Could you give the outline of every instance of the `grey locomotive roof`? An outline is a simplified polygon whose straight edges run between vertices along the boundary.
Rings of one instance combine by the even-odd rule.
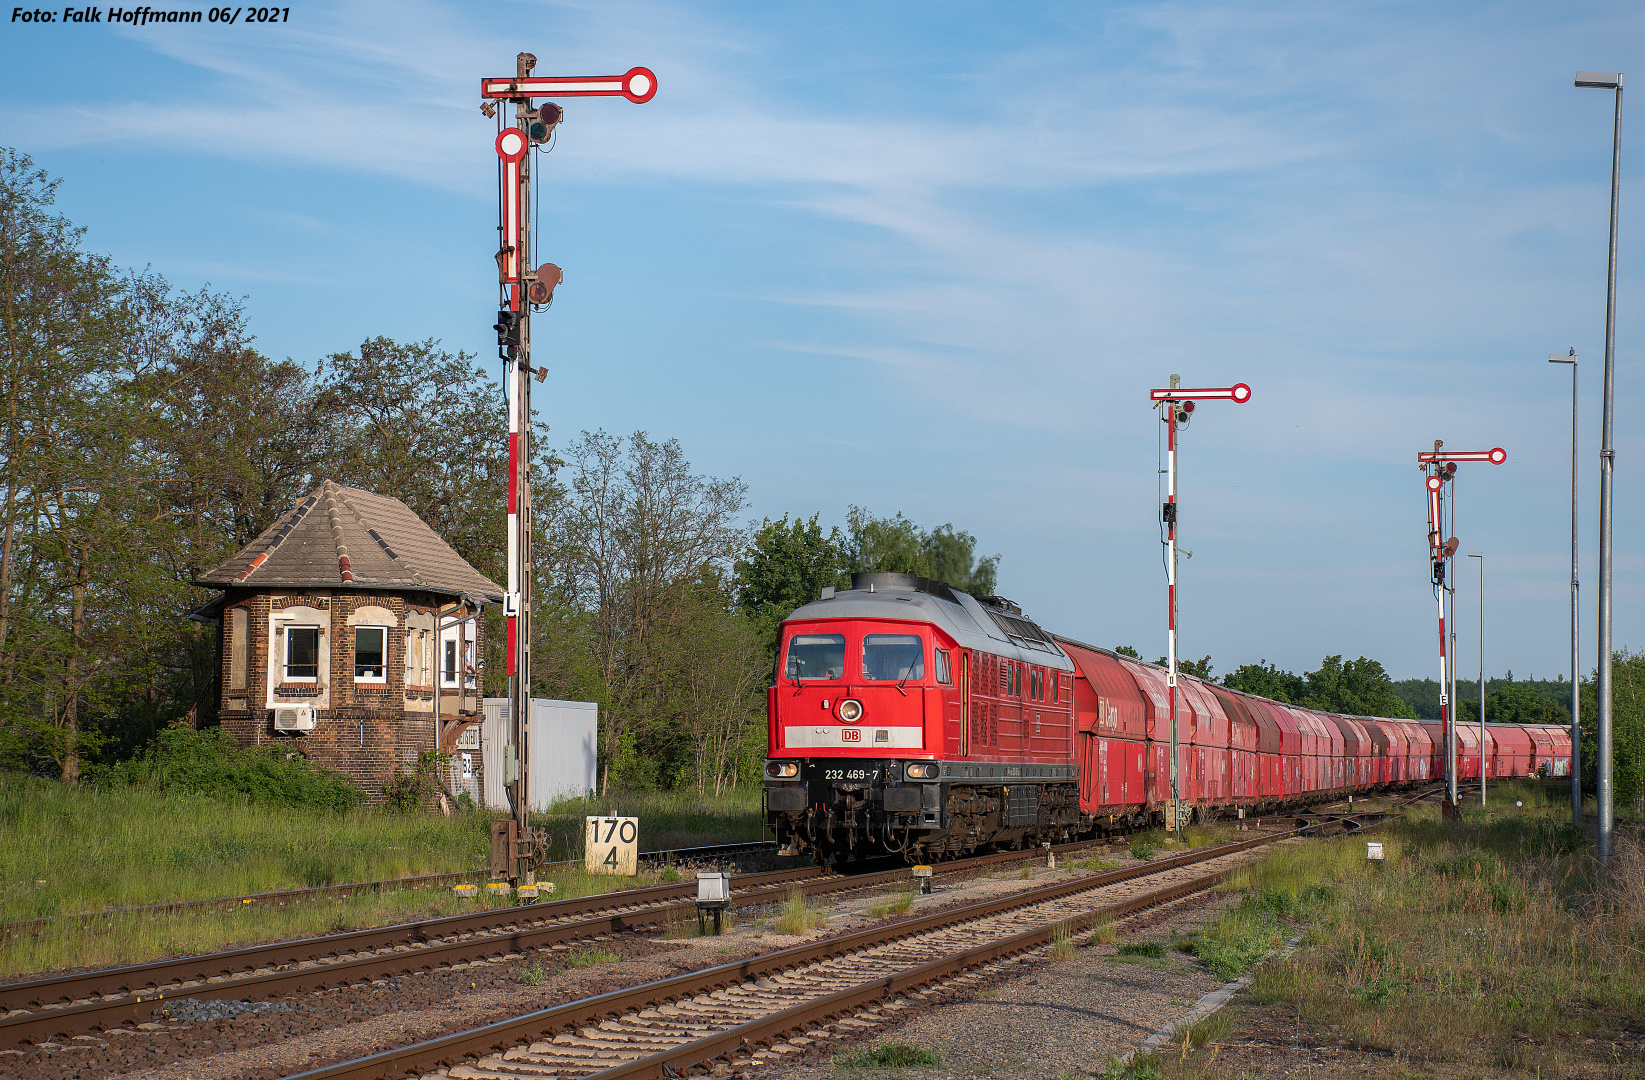
[[[216,588],[284,586],[406,590],[422,590],[455,596],[465,594],[481,602],[501,600],[503,590],[466,562],[401,500],[326,481],[236,554],[196,580],[194,584]]]
[[[962,646],[1057,670],[1074,671],[1074,666],[1048,633],[1024,617],[990,609],[966,592],[941,588],[946,597],[905,584],[875,580],[873,588],[853,588],[798,608],[786,621],[822,619],[863,618],[925,622],[939,627]],[[894,575],[873,575],[880,580]]]

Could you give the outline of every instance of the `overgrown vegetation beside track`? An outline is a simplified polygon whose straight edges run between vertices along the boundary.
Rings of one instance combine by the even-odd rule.
[[[471,812],[446,817],[359,808],[342,814],[322,807],[265,805],[246,798],[167,793],[144,786],[68,788],[54,781],[12,774],[0,778],[0,894],[0,921],[16,921],[133,907],[478,869],[489,860],[489,813]],[[251,943],[458,913],[485,901],[458,899],[445,890],[421,889],[308,902],[280,907],[257,903],[229,912],[113,916],[85,930],[78,921],[30,938],[0,942],[0,977],[77,966],[110,966]],[[563,802],[535,819],[556,838],[551,859],[580,858],[584,814],[640,816],[642,850],[759,839],[759,795],[741,791],[719,800],[686,792],[615,795],[609,800]],[[634,878],[586,875],[577,867],[555,867],[546,877],[556,885],[555,898],[577,897],[657,881],[657,874]]]
[[[545,812],[534,815],[534,822],[548,831],[552,844],[549,857],[556,860],[581,857],[586,816],[632,816],[640,818],[639,846],[641,850],[668,850],[724,843],[752,842],[762,840],[762,787],[745,784],[715,797],[689,789],[666,791],[615,792],[610,795],[557,801]]]
[[[1590,847],[1569,828],[1565,788],[1526,783],[1493,787],[1488,810],[1472,810],[1460,825],[1444,825],[1431,808],[1417,809],[1374,834],[1384,845],[1384,862],[1368,862],[1363,836],[1285,847],[1228,885],[1245,893],[1239,904],[1193,939],[1182,943],[1224,977],[1238,973],[1306,925],[1302,946],[1291,957],[1256,968],[1249,996],[1234,1009],[1232,1033],[1188,1032],[1191,1052],[1164,1053],[1139,1065],[1170,1078],[1238,1079],[1260,1057],[1274,1028],[1288,1032],[1278,1046],[1322,1046],[1370,1055],[1360,1065],[1390,1069],[1389,1076],[1457,1076],[1619,1077],[1645,1075],[1645,858],[1637,837],[1623,839],[1609,872],[1601,874]]]

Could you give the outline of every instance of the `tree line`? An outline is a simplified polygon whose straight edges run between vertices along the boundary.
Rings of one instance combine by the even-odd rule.
[[[189,583],[250,541],[325,478],[400,498],[478,570],[497,581],[505,576],[506,420],[499,383],[467,353],[380,336],[305,364],[257,352],[239,300],[209,289],[181,292],[150,271],[125,270],[84,246],[84,232],[52,209],[58,184],[21,152],[0,148],[0,704],[0,765],[76,780],[129,758],[169,726],[208,717],[215,672],[215,629],[182,617],[211,595]],[[857,571],[913,572],[983,596],[996,592],[999,558],[980,554],[975,536],[948,523],[928,530],[905,517],[848,507],[844,527],[823,528],[818,513],[746,524],[747,487],[697,472],[675,440],[587,431],[557,446],[534,417],[537,578],[533,694],[600,703],[603,784],[721,791],[756,776],[764,746],[764,700],[783,618]],[[1298,677],[1263,662],[1229,674],[1228,685],[1315,707],[1376,715],[1410,715],[1377,662],[1328,657],[1319,670]],[[503,692],[500,613],[487,614],[486,693]],[[1618,717],[1632,692],[1619,673]],[[1210,657],[1184,667],[1210,677]]]
[[[215,630],[183,617],[210,597],[189,582],[249,542],[325,478],[400,498],[479,571],[500,582],[505,576],[506,417],[499,385],[469,354],[381,335],[308,364],[272,359],[254,349],[241,301],[210,289],[182,293],[153,272],[124,270],[84,246],[84,231],[53,210],[58,183],[16,149],[0,149],[0,641],[0,763],[74,780],[129,757],[171,724],[208,717],[215,670]],[[602,764],[608,782],[641,787],[689,784],[716,790],[748,777],[763,753],[763,700],[779,609],[817,596],[776,582],[777,533],[797,537],[816,578],[835,584],[853,569],[911,570],[991,590],[995,560],[973,560],[974,539],[948,526],[931,531],[852,507],[844,532],[786,520],[747,528],[745,485],[696,473],[677,441],[586,432],[555,450],[536,419],[535,499],[538,564],[534,694],[597,701],[602,707]],[[484,680],[490,694],[503,692],[500,618],[491,612]]]

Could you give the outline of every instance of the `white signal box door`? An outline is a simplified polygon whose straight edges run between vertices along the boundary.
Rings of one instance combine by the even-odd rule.
[[[637,875],[638,817],[586,817],[585,868],[589,873],[625,876]]]

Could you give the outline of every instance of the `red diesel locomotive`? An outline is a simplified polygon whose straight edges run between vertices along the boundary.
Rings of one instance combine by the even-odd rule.
[[[1044,631],[1007,599],[972,595],[911,574],[854,574],[851,588],[797,609],[783,625],[776,684],[768,690],[767,820],[788,850],[833,860],[895,854],[916,862],[958,856],[986,846],[1022,847],[1162,823],[1169,795],[1169,700],[1164,669]],[[1184,675],[1178,679],[1179,785],[1196,819],[1338,800],[1349,794],[1421,783],[1443,775],[1439,724],[1322,713],[1259,698]],[[1570,733],[1558,726],[1489,725],[1485,761],[1486,776],[1567,775]],[[1459,777],[1479,777],[1478,725],[1459,724]]]

